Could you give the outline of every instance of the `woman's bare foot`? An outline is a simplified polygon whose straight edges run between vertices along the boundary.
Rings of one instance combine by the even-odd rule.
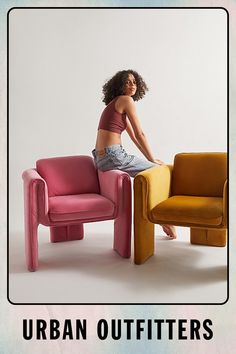
[[[171,225],[168,225],[164,224],[166,225],[161,225],[163,229],[163,230],[170,238],[171,239],[176,239],[177,237],[176,231],[175,227]]]

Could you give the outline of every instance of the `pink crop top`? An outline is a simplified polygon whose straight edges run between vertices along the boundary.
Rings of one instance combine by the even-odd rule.
[[[115,106],[116,99],[115,99],[109,103],[105,108],[102,113],[99,124],[98,129],[102,129],[121,134],[126,128],[127,124],[126,119],[126,113],[120,113],[116,111]]]

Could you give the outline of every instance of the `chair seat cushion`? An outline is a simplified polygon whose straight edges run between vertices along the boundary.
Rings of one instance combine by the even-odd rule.
[[[188,224],[192,224],[210,226],[218,226],[222,223],[223,209],[223,199],[218,197],[209,197],[187,196],[181,196],[173,196],[155,206],[150,212],[150,218],[152,222],[157,223],[171,223],[184,226]]]
[[[115,207],[113,202],[106,198],[98,194],[90,193],[86,194],[70,195],[63,196],[49,197],[49,216],[52,222],[63,221],[81,220],[84,221],[89,220],[95,221],[101,219],[111,218],[114,214]]]

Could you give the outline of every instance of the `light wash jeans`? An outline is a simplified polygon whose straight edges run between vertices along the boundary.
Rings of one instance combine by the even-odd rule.
[[[131,177],[133,177],[140,172],[150,168],[159,166],[157,164],[149,161],[143,158],[137,157],[136,156],[127,154],[126,152],[120,144],[116,144],[104,148],[103,150],[96,151],[95,148],[92,152],[97,168],[102,171],[115,170],[117,169],[123,171],[127,172]]]

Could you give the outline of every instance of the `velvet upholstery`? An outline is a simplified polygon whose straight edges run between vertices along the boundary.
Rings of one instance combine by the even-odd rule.
[[[203,226],[207,224],[210,226],[218,226],[222,224],[223,216],[223,207],[222,198],[218,197],[186,196],[187,195],[173,196],[155,206],[150,212],[150,219],[155,223],[158,219],[158,223],[169,224],[174,224],[178,223],[182,225],[196,224],[200,226]]]
[[[47,181],[48,191],[49,197],[54,196],[71,195],[87,193],[99,193],[99,184],[98,177],[96,171],[95,165],[91,163],[91,157],[87,156],[71,156],[67,157],[58,157],[47,159],[41,159],[36,162],[36,168],[38,172],[43,179]]]
[[[170,224],[178,226],[185,226],[191,228],[191,243],[201,244],[215,246],[225,246],[226,242],[227,216],[227,157],[226,153],[212,153],[186,153],[176,154],[173,166],[164,165],[152,168],[142,172],[137,175],[134,180],[134,239],[135,263],[140,264],[146,261],[154,252],[154,224]]]
[[[216,153],[207,152],[209,153],[187,153],[177,154],[174,159],[174,166],[172,178],[171,193],[173,195],[184,195],[214,197],[222,197],[224,185],[227,178],[227,156],[224,152]]]
[[[52,222],[72,220],[97,219],[106,217],[111,219],[114,214],[115,210],[115,206],[113,202],[106,198],[98,194],[90,193],[86,194],[81,194],[61,196],[51,197],[49,199],[49,217]]]
[[[71,156],[42,159],[37,161],[36,168],[23,171],[24,191],[25,219],[25,246],[27,267],[31,271],[35,271],[38,267],[38,237],[37,232],[39,223],[50,227],[51,242],[57,242],[83,239],[84,233],[83,223],[102,221],[105,220],[114,220],[114,239],[113,248],[123,257],[130,258],[131,248],[131,181],[129,175],[124,172],[116,170],[104,172],[100,172],[96,168],[92,157],[88,156]]]

